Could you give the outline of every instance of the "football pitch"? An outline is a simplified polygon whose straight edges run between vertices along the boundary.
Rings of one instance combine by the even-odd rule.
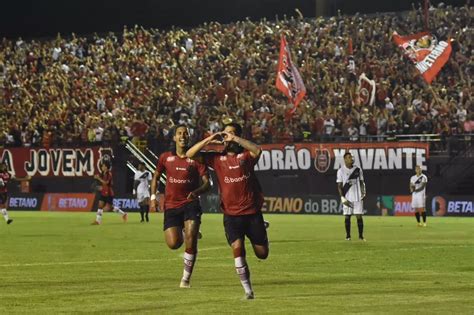
[[[162,214],[152,213],[150,224],[139,223],[139,215],[131,212],[128,223],[122,223],[120,217],[111,213],[104,214],[103,226],[90,226],[95,217],[94,213],[12,212],[10,216],[15,220],[12,225],[0,224],[0,314],[23,313],[53,314],[78,312],[89,313],[136,313],[167,314],[172,313],[213,314],[232,313],[239,314],[278,313],[282,314],[373,313],[437,313],[474,314],[474,218],[428,218],[428,228],[418,228],[413,217],[364,217],[366,242],[358,241],[355,217],[352,226],[353,241],[345,241],[343,216],[295,215],[264,215],[271,224],[269,229],[270,255],[266,261],[259,261],[247,245],[248,258],[256,300],[242,300],[244,294],[235,270],[231,251],[225,240],[221,214],[204,214],[201,230],[204,236],[199,245],[199,255],[191,281],[192,289],[178,289],[183,267],[182,256],[183,248],[173,251],[165,246],[162,230]]]

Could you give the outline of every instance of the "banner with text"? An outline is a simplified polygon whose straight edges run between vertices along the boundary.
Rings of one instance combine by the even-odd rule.
[[[7,206],[7,210],[18,210],[33,211],[37,211],[41,209],[42,200],[44,195],[39,193],[8,193],[9,196]]]
[[[28,175],[34,177],[61,176],[68,177],[91,176],[98,173],[100,161],[113,159],[113,150],[108,147],[89,147],[87,148],[53,148],[49,149],[41,148],[4,148],[0,149],[0,161],[6,162],[9,171],[14,175],[18,177],[22,177]]]
[[[85,212],[92,211],[94,205],[96,194],[88,193],[45,193],[41,207],[41,211],[72,211]]]
[[[344,163],[343,155],[348,151],[351,152],[354,158],[354,163],[362,168],[366,172],[375,171],[414,170],[416,165],[421,165],[423,170],[427,170],[427,160],[429,157],[429,147],[428,143],[415,142],[382,142],[378,143],[327,143],[322,144],[308,143],[300,143],[292,145],[278,144],[268,144],[262,145],[262,154],[255,168],[256,171],[264,171],[287,170],[291,171],[300,170],[315,170],[320,173],[325,173],[330,170],[337,171]]]

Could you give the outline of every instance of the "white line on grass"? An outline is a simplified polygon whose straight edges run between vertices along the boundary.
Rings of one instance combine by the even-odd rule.
[[[80,261],[58,262],[49,262],[27,263],[23,263],[1,264],[0,268],[24,267],[52,266],[77,265],[102,264],[108,264],[129,263],[133,263],[156,262],[166,260],[174,260],[174,258],[168,258],[166,259],[163,258],[159,259],[133,259],[111,260],[102,260]],[[200,252],[205,251],[209,251],[222,249],[226,247],[213,247],[211,248],[207,248],[199,249]],[[199,260],[216,259],[209,257],[200,257]]]

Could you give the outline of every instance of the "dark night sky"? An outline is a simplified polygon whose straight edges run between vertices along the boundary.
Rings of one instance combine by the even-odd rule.
[[[3,2],[0,16],[0,37],[6,36],[12,38],[20,36],[28,38],[32,37],[53,36],[59,31],[64,34],[69,34],[73,32],[80,34],[89,34],[95,32],[120,31],[123,25],[131,25],[138,24],[147,27],[168,28],[173,25],[185,27],[195,26],[202,23],[211,21],[228,22],[242,20],[246,17],[257,19],[264,17],[274,19],[276,14],[283,17],[283,14],[294,15],[294,8],[299,8],[305,16],[311,17],[315,15],[315,0],[176,0],[172,1],[156,0],[75,0],[20,0]],[[422,0],[400,0],[396,1],[366,0],[331,0],[329,7],[333,13],[340,8],[344,13],[393,11],[403,9],[409,9],[412,2],[418,3]],[[444,3],[452,3],[456,5],[463,5],[466,0],[448,0]],[[439,3],[439,0],[432,0],[431,3]]]

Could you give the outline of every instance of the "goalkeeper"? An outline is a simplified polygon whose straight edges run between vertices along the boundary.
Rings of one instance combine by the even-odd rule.
[[[360,240],[365,241],[363,234],[364,225],[362,216],[363,214],[363,200],[366,194],[365,186],[362,169],[354,165],[353,157],[348,151],[344,155],[344,165],[338,170],[337,175],[338,192],[341,198],[341,202],[343,205],[343,213],[345,217],[346,240],[351,241],[351,216],[355,215],[357,219],[358,231]]]

